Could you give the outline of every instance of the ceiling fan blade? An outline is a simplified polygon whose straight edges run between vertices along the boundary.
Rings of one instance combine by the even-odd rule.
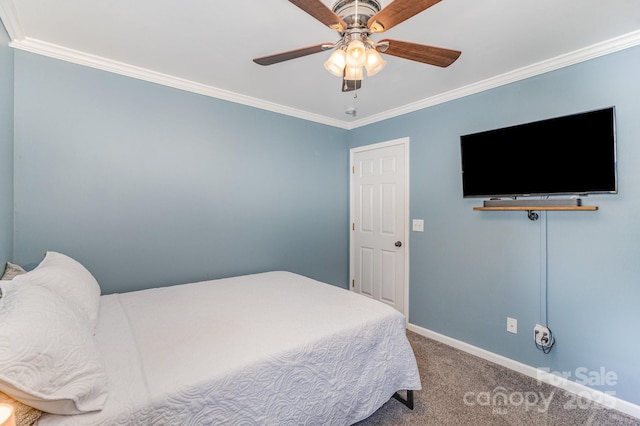
[[[377,33],[383,32],[414,16],[441,1],[442,0],[395,0],[376,14],[370,18],[367,25],[372,32]]]
[[[325,25],[342,33],[348,26],[344,21],[323,3],[319,0],[288,0],[292,3]]]
[[[253,61],[257,64],[265,66],[270,65],[313,54],[332,49],[335,46],[331,43],[326,43],[293,50],[271,55],[253,59]]]
[[[380,41],[379,44],[388,43],[388,48],[382,53],[394,56],[440,67],[447,67],[457,60],[461,53],[461,51],[454,50],[431,46],[423,45],[407,42],[386,39]]]

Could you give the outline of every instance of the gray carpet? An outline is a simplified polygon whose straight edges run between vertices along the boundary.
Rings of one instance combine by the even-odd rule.
[[[590,401],[577,398],[572,394],[550,385],[540,384],[534,379],[409,331],[407,333],[418,362],[423,390],[414,392],[414,411],[410,410],[395,399],[391,399],[370,417],[356,424],[360,426],[385,425],[597,425],[640,425],[640,420],[617,411],[605,408]]]

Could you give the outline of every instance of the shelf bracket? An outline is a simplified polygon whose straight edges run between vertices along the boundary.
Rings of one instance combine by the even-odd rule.
[[[539,214],[532,210],[527,210],[527,213],[528,217],[531,221],[535,221],[539,219]]]

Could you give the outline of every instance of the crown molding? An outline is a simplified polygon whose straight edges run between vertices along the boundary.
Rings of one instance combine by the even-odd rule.
[[[443,93],[409,104],[355,121],[350,123],[349,130],[402,115],[495,88],[532,77],[592,59],[629,48],[640,45],[640,30],[639,30],[581,49],[502,74]]]
[[[143,68],[120,62],[27,37],[23,33],[15,14],[15,6],[12,0],[0,0],[0,15],[12,39],[10,46],[14,48],[45,56],[170,87],[302,119],[343,129],[350,130],[478,93],[582,62],[632,47],[640,44],[640,30],[636,31],[572,52],[565,54],[474,83],[412,103],[358,120],[349,122],[340,120],[225,90]]]
[[[109,72],[206,96],[241,104],[326,125],[346,129],[346,123],[342,121],[333,119],[319,114],[314,114],[298,109],[202,84],[196,82],[105,58],[42,41],[27,37],[10,42],[10,46],[17,49],[85,66]]]
[[[12,41],[17,41],[25,39],[25,35],[20,22],[14,0],[0,0],[0,19]]]

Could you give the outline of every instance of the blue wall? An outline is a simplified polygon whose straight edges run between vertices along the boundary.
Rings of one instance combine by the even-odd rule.
[[[535,367],[569,373],[582,384],[581,371],[599,372],[601,367],[618,375],[616,386],[594,386],[599,390],[613,393],[623,399],[640,405],[640,340],[638,336],[640,317],[640,170],[637,163],[640,158],[640,47],[628,50],[355,130],[349,133],[351,147],[409,136],[411,141],[411,173],[410,216],[425,220],[425,233],[411,233],[410,258],[410,323],[417,325]],[[548,212],[537,222],[528,220],[525,212],[480,212],[471,210],[483,200],[463,199],[460,169],[459,135],[536,120],[606,107],[616,105],[617,126],[619,194],[585,197],[584,204],[600,206],[597,212]],[[533,346],[532,331],[535,324],[545,322],[544,301],[540,296],[545,290],[544,243],[546,237],[548,258],[548,324],[558,340],[550,355],[544,355]],[[518,335],[506,332],[507,316],[518,319]]]
[[[106,293],[274,269],[287,269],[342,286],[348,285],[348,148],[407,136],[411,138],[411,217],[425,219],[425,233],[411,233],[410,322],[532,366],[575,374],[577,368],[612,371],[619,376],[616,386],[595,388],[640,405],[640,366],[636,359],[640,351],[637,327],[640,322],[640,237],[640,170],[634,162],[640,157],[640,84],[640,48],[635,48],[348,132],[21,52],[15,52],[15,231],[14,261],[30,267],[39,262],[45,250],[59,250],[80,259],[96,275]],[[600,207],[596,212],[550,212],[534,223],[521,212],[473,212],[480,201],[461,198],[459,135],[607,106],[617,107],[619,195],[589,196],[584,202]],[[532,327],[545,321],[541,296],[546,276],[543,243],[548,244],[548,323],[558,339],[553,351],[545,356],[532,345]],[[506,316],[518,318],[519,334],[506,333]]]
[[[39,262],[46,250],[60,251],[78,259],[92,271],[106,293],[278,269],[289,270],[344,287],[348,286],[348,159],[347,131],[87,68],[19,51],[15,52],[15,92],[15,189],[15,260],[30,268]]]
[[[4,27],[0,21],[0,275],[3,270],[6,261],[12,260],[13,244],[13,133],[14,67],[13,50],[8,47],[9,39]]]

